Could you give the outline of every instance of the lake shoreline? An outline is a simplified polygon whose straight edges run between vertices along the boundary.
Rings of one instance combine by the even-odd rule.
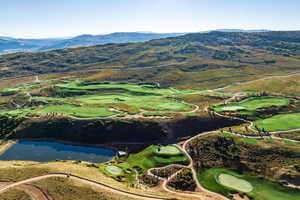
[[[5,141],[7,140],[2,140],[1,142],[0,151],[0,155],[2,155],[7,150],[18,142],[20,140],[9,140]]]

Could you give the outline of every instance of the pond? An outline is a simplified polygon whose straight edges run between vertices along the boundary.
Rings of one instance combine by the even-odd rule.
[[[0,160],[6,160],[4,161],[15,160],[22,160],[43,162],[59,160],[79,160],[98,163],[107,161],[111,159],[115,154],[113,151],[100,148],[81,146],[77,146],[58,143],[54,142],[28,141],[20,141],[15,144],[8,149],[0,155]]]

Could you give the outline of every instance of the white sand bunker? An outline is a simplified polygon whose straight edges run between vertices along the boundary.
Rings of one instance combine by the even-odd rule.
[[[218,182],[222,185],[233,189],[238,191],[247,193],[252,191],[253,190],[253,186],[247,181],[236,177],[228,174],[220,174],[218,177]]]
[[[118,175],[122,174],[123,170],[120,168],[116,166],[112,165],[109,165],[105,167],[105,170],[114,175]]]
[[[180,154],[181,152],[177,147],[170,145],[166,146],[162,146],[156,149],[156,153],[160,154],[164,154],[173,155]]]
[[[226,107],[222,107],[222,111],[232,111],[245,110],[246,108],[242,106],[224,106]]]

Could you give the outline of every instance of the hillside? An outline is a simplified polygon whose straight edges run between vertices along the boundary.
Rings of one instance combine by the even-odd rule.
[[[194,88],[205,88],[223,86],[235,81],[253,80],[271,74],[284,74],[294,72],[299,70],[300,58],[300,31],[285,32],[260,32],[256,33],[232,32],[217,32],[188,34],[183,36],[160,39],[139,43],[109,44],[97,46],[65,49],[36,53],[19,53],[0,56],[1,77],[7,77],[20,76],[36,74],[57,73],[76,71],[92,71],[94,76],[96,71],[109,69],[114,71],[100,75],[102,80],[123,81],[121,80],[142,81],[157,81],[168,86],[174,86],[183,88],[187,86]],[[126,73],[118,71],[121,69],[126,70]]]
[[[110,43],[115,43],[138,42],[142,42],[150,40],[175,36],[182,35],[182,33],[147,33],[131,32],[133,33],[127,32],[121,32],[119,33],[115,33],[99,35],[82,35],[74,37],[68,38],[60,38],[38,39],[20,39],[8,37],[0,37],[0,55],[5,54],[19,52],[35,52],[52,50],[70,47],[77,47],[98,45]]]

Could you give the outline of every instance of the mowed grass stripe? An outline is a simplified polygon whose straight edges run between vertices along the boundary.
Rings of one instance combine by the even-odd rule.
[[[264,119],[259,120],[255,121],[255,124],[258,128],[262,129],[266,129],[264,130],[272,132],[277,131],[284,131],[296,129],[300,128],[300,113],[295,113],[291,114],[282,114],[276,115],[270,118]]]
[[[269,96],[265,96],[263,97],[254,97],[248,98],[242,101],[236,103],[232,103],[223,105],[218,105],[214,107],[214,110],[218,112],[227,111],[234,111],[239,110],[243,108],[246,110],[250,111],[254,111],[260,108],[268,107],[273,106],[284,106],[289,105],[290,101],[290,99],[282,97]],[[231,108],[232,106],[232,110]]]

